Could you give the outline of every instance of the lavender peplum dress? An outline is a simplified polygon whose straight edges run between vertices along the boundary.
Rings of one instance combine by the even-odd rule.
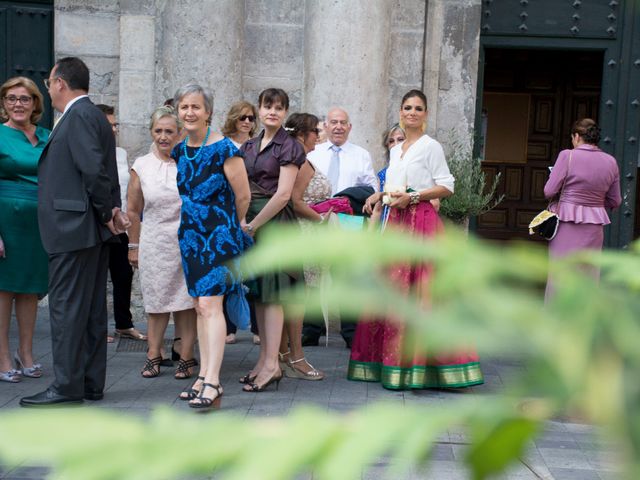
[[[579,250],[601,250],[603,243],[603,227],[611,222],[605,208],[617,208],[621,203],[619,171],[616,159],[593,145],[584,144],[572,150],[564,150],[560,153],[544,189],[545,198],[551,199],[562,191],[561,199],[550,208],[558,214],[560,222],[556,237],[549,243],[549,255],[556,258],[565,256]],[[547,283],[547,296],[550,292],[550,282]],[[572,158],[570,168],[569,163],[570,153]],[[599,272],[593,272],[597,276]]]

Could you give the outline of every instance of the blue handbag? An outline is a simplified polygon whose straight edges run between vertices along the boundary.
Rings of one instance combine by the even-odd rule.
[[[226,317],[238,328],[242,330],[246,330],[250,328],[250,310],[248,302],[246,298],[246,293],[248,289],[244,284],[238,283],[225,297],[224,306]]]

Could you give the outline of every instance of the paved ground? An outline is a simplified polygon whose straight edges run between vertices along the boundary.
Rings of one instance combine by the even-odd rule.
[[[330,337],[329,347],[307,348],[307,356],[314,365],[327,373],[327,378],[319,383],[287,379],[283,380],[277,393],[273,390],[261,394],[243,393],[237,379],[251,367],[257,356],[257,347],[252,345],[250,335],[241,333],[238,344],[227,346],[223,368],[222,383],[226,387],[222,408],[249,416],[271,416],[286,415],[292,408],[305,403],[312,403],[337,412],[349,411],[376,400],[383,399],[403,404],[432,404],[446,401],[461,394],[437,391],[401,392],[386,391],[376,384],[350,382],[345,379],[349,352],[338,335]],[[561,421],[549,422],[543,436],[532,445],[522,463],[513,468],[501,478],[510,480],[541,479],[572,480],[607,480],[617,478],[614,448],[599,441],[592,426]],[[169,405],[189,413],[186,403],[177,400],[177,395],[187,383],[173,379],[172,369],[164,368],[159,378],[147,380],[141,378],[139,372],[144,360],[144,346],[124,339],[121,344],[115,343],[108,346],[108,375],[105,399],[93,405],[145,416],[156,404]],[[0,383],[0,408],[5,410],[18,408],[19,397],[36,393],[47,386],[51,378],[51,353],[47,308],[40,307],[34,349],[37,359],[44,365],[45,375],[42,379],[25,379],[19,384]],[[427,471],[414,471],[409,478],[422,479],[453,480],[470,478],[459,461],[464,450],[465,437],[459,432],[449,431],[435,447],[434,460]],[[506,377],[524,367],[516,362],[483,361],[486,385],[473,388],[463,394],[479,396],[499,389]],[[10,470],[0,465],[0,478],[17,480],[45,478],[47,470],[39,467],[22,467]],[[363,479],[384,478],[385,463],[381,461],[362,474]],[[12,349],[17,343],[14,322],[11,334]],[[138,323],[138,327],[146,331],[144,323]],[[172,337],[172,331],[168,331],[167,338]]]

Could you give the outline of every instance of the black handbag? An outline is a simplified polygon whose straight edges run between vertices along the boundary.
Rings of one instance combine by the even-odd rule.
[[[548,241],[550,241],[556,236],[559,225],[559,219],[556,213],[550,210],[551,202],[550,202],[548,207],[533,218],[529,225],[529,234],[532,235],[536,234]],[[561,197],[568,176],[572,158],[572,152],[570,152],[569,160],[566,175],[558,198],[558,202]]]

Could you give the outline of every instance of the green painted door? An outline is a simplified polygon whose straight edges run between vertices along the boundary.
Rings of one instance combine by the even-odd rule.
[[[513,49],[573,52],[589,51],[598,53],[602,59],[601,70],[602,74],[597,117],[602,130],[601,148],[616,157],[620,168],[623,205],[611,215],[612,224],[606,231],[606,245],[613,247],[626,247],[634,237],[634,220],[636,213],[636,189],[640,157],[638,146],[640,135],[640,2],[633,0],[582,0],[568,1],[546,0],[483,0],[482,5],[481,44],[481,62],[485,60],[487,51],[493,49]],[[477,111],[477,130],[482,130],[481,101],[484,91],[484,78],[480,78],[478,94],[480,106]],[[566,125],[552,129],[551,135],[560,138],[565,135]],[[534,209],[538,206],[523,199],[519,209]],[[483,63],[479,71],[486,70]]]
[[[25,76],[33,80],[41,91],[45,100],[45,111],[41,124],[50,128],[52,121],[52,114],[49,99],[42,80],[47,78],[53,63],[53,1],[0,1],[0,83],[11,77],[18,76]]]

